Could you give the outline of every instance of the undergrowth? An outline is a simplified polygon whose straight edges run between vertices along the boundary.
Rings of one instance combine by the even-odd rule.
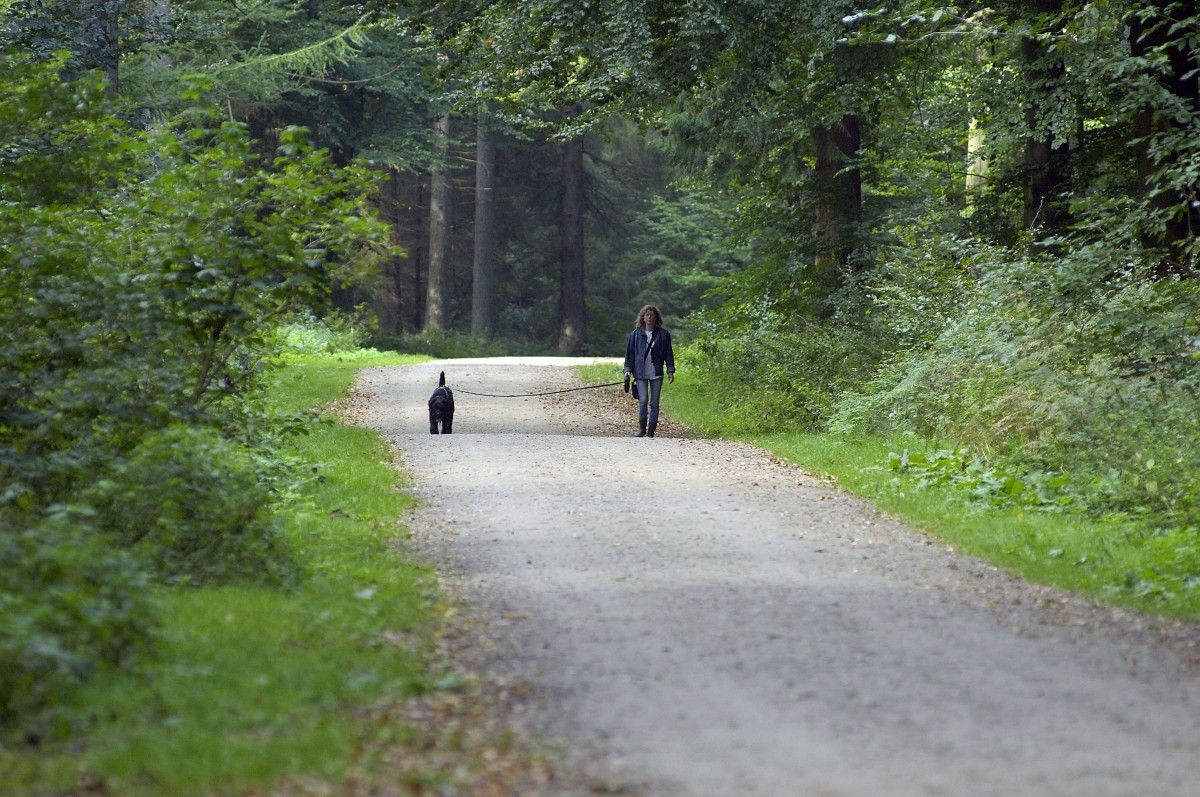
[[[357,752],[380,731],[362,719],[369,707],[437,689],[439,682],[428,666],[431,621],[441,609],[432,572],[399,556],[392,542],[404,533],[397,520],[411,500],[401,488],[384,443],[367,431],[322,421],[296,440],[291,456],[309,464],[311,476],[280,530],[300,573],[289,587],[255,584],[159,589],[154,598],[158,625],[155,652],[136,678],[119,671],[96,676],[57,714],[58,724],[0,742],[0,793],[13,796],[75,793],[77,788],[126,797],[244,793],[287,778],[317,777],[339,783],[349,777]],[[358,366],[403,362],[395,356],[361,353],[339,357],[294,360],[276,373],[272,401],[279,410],[296,411],[341,397]]]

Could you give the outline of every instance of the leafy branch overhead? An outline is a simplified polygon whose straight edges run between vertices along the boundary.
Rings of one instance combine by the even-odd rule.
[[[267,48],[267,42],[260,38],[246,51],[232,51],[230,60],[222,59],[208,73],[228,91],[245,91],[247,86],[255,87],[251,98],[262,100],[276,97],[293,86],[295,81],[326,76],[333,67],[348,64],[356,59],[370,40],[372,29],[369,16],[362,16],[352,24],[323,38],[283,52]]]

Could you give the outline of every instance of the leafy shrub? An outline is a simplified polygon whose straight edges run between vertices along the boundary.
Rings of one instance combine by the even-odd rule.
[[[275,332],[275,342],[284,356],[311,356],[327,354],[354,352],[360,350],[375,333],[378,322],[371,312],[360,309],[350,313],[332,312],[319,317],[311,311],[298,313],[288,321],[278,326]]]
[[[970,262],[970,251],[967,244],[936,229],[923,227],[906,219],[908,223],[889,232],[893,243],[876,254],[881,261],[869,274],[865,287],[872,300],[871,312],[885,319],[887,344],[894,349],[905,350],[927,346],[960,318],[966,300],[976,292],[965,264]]]
[[[988,332],[975,328],[978,319],[968,314],[944,333],[930,348],[894,353],[858,391],[842,394],[830,412],[829,429],[838,434],[852,434],[857,430],[868,430],[886,435],[907,430],[935,439],[947,439],[986,453],[1037,437],[1047,427],[1035,414],[1025,411],[1038,395],[1046,396],[1052,388],[1024,380],[1016,369],[988,354]]]
[[[1092,487],[1081,499],[1094,514],[1129,513],[1169,527],[1200,526],[1200,408],[1195,389],[1187,387],[1185,382],[1146,379],[1120,380],[1109,389],[1098,391],[1095,384],[1081,384],[1077,398],[1080,410],[1067,417],[1059,433],[1044,450],[1029,453],[1026,458],[1038,462],[1071,462],[1076,470],[1092,475]]]
[[[929,343],[896,353],[863,389],[839,398],[830,427],[843,434],[866,429],[886,434],[907,431],[975,450],[988,467],[1015,473],[1070,473],[1078,505],[1094,514],[1125,513],[1168,528],[1200,524],[1200,287],[1194,280],[1149,279],[1136,249],[1084,247],[1062,257],[1030,258],[996,250],[976,255],[983,277],[944,331]]]
[[[1126,573],[1124,583],[1120,585],[1114,585],[1111,591],[1126,590],[1140,597],[1152,596],[1164,601],[1170,601],[1183,596],[1200,594],[1200,570],[1196,566],[1200,559],[1200,528],[1193,525],[1159,533],[1142,542],[1147,554],[1146,565]]]
[[[133,557],[100,539],[80,512],[61,509],[48,518],[31,523],[27,517],[11,512],[0,515],[0,724],[62,703],[71,690],[101,666],[130,667],[149,641],[153,626],[149,577]]]
[[[872,371],[877,348],[865,332],[831,322],[790,323],[768,317],[763,325],[742,330],[712,330],[687,352],[696,375],[748,431],[820,428],[837,397]]]
[[[278,131],[278,158],[258,154],[246,127],[194,102],[205,86],[191,85],[183,113],[137,130],[110,108],[98,74],[70,81],[61,62],[37,63],[26,54],[0,53],[0,281],[0,519],[11,521],[0,543],[0,719],[53,702],[98,665],[123,661],[148,614],[139,554],[161,581],[214,584],[247,578],[286,583],[292,569],[270,514],[273,494],[255,459],[227,439],[265,446],[295,420],[270,419],[253,407],[263,388],[263,362],[276,351],[269,333],[280,317],[325,300],[334,268],[370,263],[368,244],[385,239],[386,228],[362,208],[375,178],[367,168],[339,168],[292,126]]]
[[[39,65],[0,52],[0,139],[17,141],[0,164],[0,299],[7,310],[0,318],[0,477],[19,494],[44,506],[70,500],[109,460],[126,455],[147,430],[175,423],[221,425],[230,436],[246,435],[244,405],[262,389],[262,362],[276,350],[270,332],[281,317],[323,301],[329,288],[331,263],[358,260],[367,242],[384,238],[384,227],[360,209],[373,178],[366,169],[338,169],[294,127],[279,132],[278,159],[257,156],[245,126],[224,120],[210,107],[195,107],[146,131],[129,128],[106,108],[98,77],[67,84],[55,64]]]
[[[888,468],[897,475],[897,486],[902,487],[910,484],[916,489],[947,485],[963,491],[973,501],[992,506],[1017,505],[1042,509],[1058,509],[1072,503],[1076,497],[1069,487],[1069,474],[1048,474],[1041,472],[1015,473],[1000,465],[991,465],[972,455],[968,449],[940,449],[930,454],[907,451],[889,454]]]
[[[294,577],[294,566],[273,514],[274,496],[253,456],[211,430],[177,426],[149,434],[130,456],[84,495],[96,510],[95,527],[148,562],[155,576],[168,583],[209,584],[250,581],[284,584]]]

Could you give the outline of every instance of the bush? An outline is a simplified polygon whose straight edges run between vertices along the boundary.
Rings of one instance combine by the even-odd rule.
[[[319,318],[312,312],[298,313],[291,319],[277,327],[274,337],[278,349],[286,356],[300,357],[353,352],[360,350],[375,333],[379,321],[367,310],[360,308],[350,313],[331,312]]]
[[[264,387],[264,362],[278,353],[270,332],[282,317],[325,301],[334,265],[369,264],[387,228],[362,209],[376,176],[364,167],[339,168],[297,128],[280,129],[275,157],[259,155],[246,127],[193,100],[206,92],[202,79],[187,87],[186,109],[143,130],[132,127],[108,104],[99,74],[69,81],[63,64],[0,51],[0,272],[0,496],[0,520],[8,521],[0,547],[0,711],[5,715],[57,701],[60,690],[83,679],[94,666],[123,661],[143,620],[144,587],[150,577],[171,583],[289,582],[293,569],[271,515],[274,493],[257,460],[229,439],[264,447],[297,426],[298,418],[271,418],[255,409]]]
[[[156,577],[167,583],[216,584],[246,581],[286,584],[294,578],[293,561],[279,530],[274,512],[275,495],[253,456],[211,430],[178,426],[148,435],[129,457],[84,495],[96,512],[95,525],[99,530],[149,563]]]
[[[371,263],[370,244],[384,239],[387,228],[361,209],[376,176],[367,168],[339,168],[310,146],[300,128],[281,129],[276,159],[260,156],[244,125],[222,119],[212,106],[195,106],[146,130],[129,127],[106,105],[98,76],[65,83],[60,64],[40,64],[0,52],[0,140],[20,142],[6,150],[0,168],[0,313],[0,479],[6,483],[0,504],[16,495],[44,506],[71,501],[110,461],[126,456],[147,430],[174,424],[220,425],[230,437],[250,437],[260,430],[247,428],[245,406],[263,391],[263,363],[278,353],[271,332],[281,320],[324,301],[332,280],[331,263]]]
[[[114,549],[99,537],[80,513],[64,510],[35,523],[12,512],[0,516],[0,724],[64,703],[74,688],[100,667],[131,667],[137,653],[145,648],[153,628],[150,581],[143,569],[128,553]]]
[[[689,352],[696,380],[702,381],[732,412],[747,431],[812,430],[822,426],[835,399],[852,385],[870,373],[876,356],[876,347],[867,334],[857,329],[839,326],[833,322],[811,322],[800,326],[776,320],[755,328],[706,334]]]
[[[1084,248],[1060,257],[1027,258],[996,251],[987,256],[977,293],[969,297],[942,334],[923,345],[896,354],[863,390],[840,397],[830,426],[835,432],[911,432],[964,447],[1011,471],[1069,474],[1078,505],[1097,515],[1120,513],[1170,528],[1200,526],[1200,287],[1195,280],[1150,279],[1134,250]]]
[[[1095,514],[1120,513],[1143,517],[1158,526],[1200,528],[1200,404],[1194,388],[1190,389],[1183,383],[1157,379],[1117,380],[1109,389],[1098,390],[1096,384],[1082,383],[1075,398],[1079,409],[1068,416],[1052,442],[1042,450],[1029,453],[1026,458],[1051,463],[1087,478],[1090,489],[1083,494],[1084,504]]]

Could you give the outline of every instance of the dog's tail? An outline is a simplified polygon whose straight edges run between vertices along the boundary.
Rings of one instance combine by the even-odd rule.
[[[445,375],[443,370],[440,374],[439,385],[439,387],[445,386]]]

